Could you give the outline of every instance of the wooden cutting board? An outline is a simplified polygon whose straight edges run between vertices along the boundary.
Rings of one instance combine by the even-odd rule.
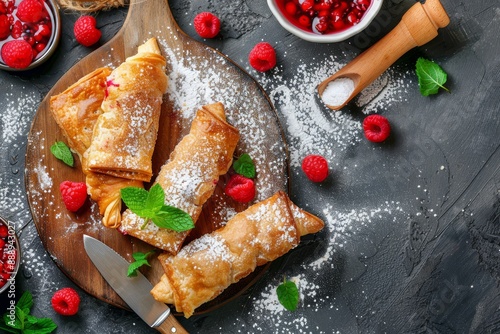
[[[88,234],[102,241],[126,258],[131,261],[133,252],[150,250],[152,247],[136,239],[123,235],[116,230],[103,228],[96,204],[90,201],[82,210],[75,214],[66,210],[60,196],[59,185],[63,180],[85,181],[79,160],[72,169],[54,158],[49,147],[56,141],[64,141],[64,137],[50,114],[49,105],[50,97],[63,91],[77,80],[98,67],[111,65],[115,67],[137,51],[137,47],[151,37],[157,37],[164,55],[175,49],[177,54],[186,55],[185,67],[194,66],[205,67],[214,73],[226,73],[237,81],[218,81],[218,92],[226,93],[211,98],[223,102],[229,93],[244,96],[228,110],[228,119],[243,124],[250,122],[262,122],[261,128],[267,130],[245,135],[238,145],[237,154],[245,152],[257,142],[259,150],[257,179],[266,184],[267,195],[279,190],[287,190],[288,171],[286,146],[275,110],[261,87],[245,72],[225,56],[201,43],[192,39],[180,30],[173,18],[167,0],[132,0],[127,17],[122,28],[113,39],[79,62],[60,78],[41,103],[33,121],[28,140],[26,159],[26,188],[33,219],[43,244],[61,270],[76,284],[91,295],[118,307],[127,308],[126,304],[108,285],[90,261],[83,248],[83,234]],[[187,133],[189,125],[181,116],[177,107],[167,97],[162,106],[162,116],[153,161],[153,171],[157,173],[178,141]],[[226,176],[221,178],[214,195],[205,205],[201,216],[190,238],[195,238],[221,226],[223,215],[220,211],[222,205],[234,211],[243,211],[246,206],[231,201],[223,194],[223,187],[227,180]],[[266,271],[265,267],[259,268],[245,279],[227,289],[221,296],[199,308],[196,313],[206,312],[221,305],[242,293]],[[143,269],[143,273],[155,284],[163,272],[158,262],[154,259],[151,268]],[[167,57],[167,74],[175,70]],[[252,108],[248,109],[246,101],[251,101]]]

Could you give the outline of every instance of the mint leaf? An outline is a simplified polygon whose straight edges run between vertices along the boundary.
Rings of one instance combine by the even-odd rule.
[[[129,277],[133,277],[137,276],[137,271],[141,266],[145,265],[150,266],[150,265],[147,259],[147,258],[156,251],[153,250],[147,253],[137,252],[136,252],[132,254],[132,258],[133,257],[135,261],[131,263],[130,264],[128,268],[127,275]]]
[[[59,141],[56,141],[50,148],[50,149],[52,153],[57,159],[61,160],[66,164],[71,167],[75,166],[74,165],[74,159],[71,151],[67,145],[63,142]]]
[[[57,327],[53,320],[49,318],[39,318],[29,315],[27,315],[23,332],[23,334],[45,334],[52,333]]]
[[[16,304],[15,309],[15,319],[11,319],[11,313],[9,312],[3,315],[4,324],[0,324],[0,328],[8,333],[37,334],[46,334],[51,333],[58,327],[50,318],[38,318],[29,314],[33,303],[32,294],[26,290]]]
[[[443,88],[444,90],[449,91],[444,85],[447,80],[447,73],[437,64],[429,60],[420,57],[416,63],[416,73],[418,78],[418,82],[420,91],[423,96],[427,96],[438,92],[439,88]]]
[[[135,187],[128,187],[121,189],[121,195],[124,202],[131,211],[140,217],[145,219],[145,222],[142,228],[146,226],[150,220],[161,228],[165,228],[180,232],[194,228],[194,223],[190,215],[180,209],[170,206],[165,205],[165,192],[159,184],[154,184],[149,191],[144,189]]]
[[[164,203],[164,197],[165,195],[163,190],[159,184],[154,184],[151,188],[149,192],[143,188],[133,187],[126,187],[120,190],[121,196],[124,202],[130,210],[139,216],[145,218],[149,219],[155,216],[158,211],[163,207]]]
[[[141,217],[149,218],[145,213],[146,209],[145,205],[148,197],[148,191],[142,188],[134,187],[125,187],[120,190],[120,194],[123,201],[131,211]]]
[[[17,303],[16,306],[22,310],[25,314],[29,314],[32,306],[33,306],[33,299],[32,295],[29,291],[25,291],[20,298]]]
[[[296,310],[299,300],[299,294],[298,289],[296,285],[293,281],[289,281],[285,278],[284,282],[278,286],[277,291],[278,300],[287,310],[292,311]]]
[[[156,216],[151,219],[159,227],[173,230],[177,232],[181,232],[189,230],[194,228],[194,223],[190,215],[182,210],[175,207],[165,205],[158,211]]]
[[[151,187],[149,191],[148,196],[146,199],[145,206],[151,213],[151,216],[148,218],[152,218],[157,212],[161,210],[164,205],[165,199],[165,195],[164,191],[161,186],[157,183]]]
[[[238,158],[238,159],[234,161],[233,165],[233,169],[239,174],[244,176],[248,178],[255,178],[256,171],[255,166],[255,165],[249,154],[245,153]]]

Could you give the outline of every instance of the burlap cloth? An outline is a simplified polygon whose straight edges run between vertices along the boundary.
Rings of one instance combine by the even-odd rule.
[[[66,9],[84,12],[95,12],[101,10],[107,10],[113,8],[120,7],[128,4],[129,0],[94,0],[90,1],[82,0],[57,0],[61,8]]]

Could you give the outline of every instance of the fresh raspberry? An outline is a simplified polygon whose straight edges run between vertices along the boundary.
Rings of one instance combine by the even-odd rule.
[[[74,25],[74,31],[75,39],[81,44],[88,47],[98,42],[101,36],[100,30],[96,28],[96,20],[93,16],[87,15],[83,15],[77,19]]]
[[[78,294],[74,289],[68,287],[56,291],[52,297],[51,302],[53,309],[58,313],[62,315],[68,316],[75,315],[78,311],[80,302],[80,298]]]
[[[20,20],[16,20],[13,25],[11,31],[11,36],[15,39],[17,39],[21,37],[22,33],[23,25]]]
[[[250,202],[255,197],[256,191],[254,181],[251,179],[238,174],[234,174],[230,179],[226,185],[225,189],[225,193],[237,202],[244,203]]]
[[[17,257],[17,252],[15,248],[7,251],[4,250],[3,254],[1,259],[4,264],[9,262],[10,261],[15,261]]]
[[[1,52],[1,56],[6,65],[12,68],[18,69],[22,69],[27,67],[30,65],[33,58],[33,52],[32,48],[30,44],[24,40],[12,40],[5,43],[2,47]]]
[[[4,1],[0,1],[0,14],[6,14],[8,12],[6,4]]]
[[[63,201],[66,207],[69,211],[76,212],[82,207],[85,202],[87,198],[87,185],[83,182],[79,182],[63,181],[60,185],[60,189]]]
[[[275,67],[276,65],[276,53],[273,47],[269,43],[265,42],[261,42],[256,44],[249,54],[249,62],[252,67],[256,70],[261,72],[265,72]]]
[[[375,115],[370,115],[366,117],[363,121],[363,128],[365,136],[369,141],[374,142],[382,142],[387,139],[390,134],[390,130],[391,130],[389,121],[385,117],[380,115],[374,114]]]
[[[201,38],[214,38],[219,33],[221,24],[219,18],[213,14],[209,12],[202,12],[195,16],[194,21],[193,20],[195,30]]]
[[[10,25],[11,25],[7,16],[8,15],[2,14],[0,14],[0,41],[6,39],[10,34]]]
[[[6,238],[8,235],[8,228],[5,224],[1,224],[0,222],[0,238]]]
[[[324,181],[327,177],[329,173],[328,163],[326,159],[319,155],[312,155],[312,154],[305,157],[302,162],[302,169],[307,177],[314,182],[320,182]]]
[[[41,1],[37,0],[22,0],[19,4],[17,10],[17,14],[16,14],[19,19],[25,23],[35,23],[41,20],[43,16],[44,7]]]

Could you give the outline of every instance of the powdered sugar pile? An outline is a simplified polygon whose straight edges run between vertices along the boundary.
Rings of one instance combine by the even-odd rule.
[[[337,78],[329,83],[321,95],[321,97],[325,104],[332,106],[340,106],[344,104],[348,99],[351,95],[354,90],[354,83],[352,79],[348,78]]]

